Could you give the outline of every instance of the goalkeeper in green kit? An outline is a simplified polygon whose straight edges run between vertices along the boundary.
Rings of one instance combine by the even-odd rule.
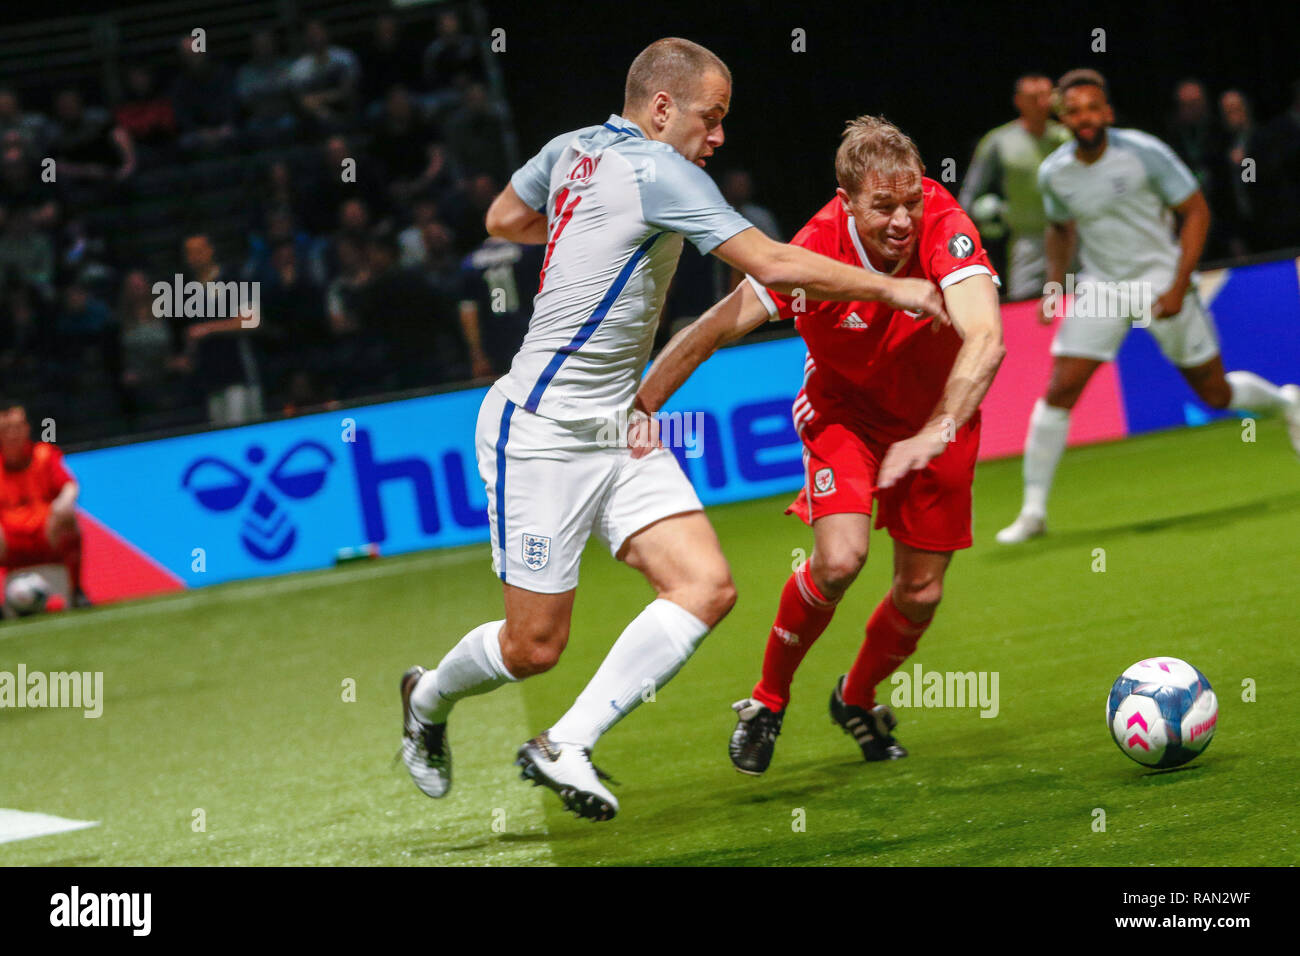
[[[1069,130],[1051,118],[1052,80],[1040,74],[1025,74],[1016,81],[1013,102],[1021,116],[988,132],[978,143],[958,199],[987,238],[997,237],[991,227],[998,218],[1010,230],[1007,247],[1008,297],[1012,302],[1042,296],[1047,264],[1044,243],[1046,220],[1037,182],[1038,167],[1046,156],[1071,138]]]

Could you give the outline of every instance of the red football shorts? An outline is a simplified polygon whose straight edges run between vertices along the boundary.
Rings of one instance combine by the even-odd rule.
[[[27,513],[20,518],[7,518],[0,516],[0,530],[4,537],[5,546],[4,567],[21,567],[36,564],[59,563],[64,560],[50,545],[47,533],[50,508],[48,504],[28,506]]]
[[[979,443],[980,417],[978,412],[957,433],[954,441],[922,470],[910,473],[889,489],[876,489],[877,473],[888,447],[843,424],[813,421],[803,428],[805,485],[786,512],[797,514],[807,525],[826,515],[844,513],[873,514],[873,496],[878,504],[875,528],[886,528],[893,539],[922,550],[951,551],[972,546],[972,488]]]

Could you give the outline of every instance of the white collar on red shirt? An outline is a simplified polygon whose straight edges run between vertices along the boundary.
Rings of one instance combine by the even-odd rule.
[[[858,234],[854,217],[846,212],[848,233],[861,264],[869,271],[879,275],[891,276],[896,275],[906,267],[911,255],[900,261],[893,271],[888,273],[880,271],[871,263]]]

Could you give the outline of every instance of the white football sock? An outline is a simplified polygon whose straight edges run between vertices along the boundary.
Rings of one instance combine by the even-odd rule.
[[[1286,409],[1288,405],[1279,388],[1256,374],[1248,371],[1230,371],[1225,376],[1232,391],[1228,406],[1235,410],[1260,411],[1276,411]]]
[[[1056,470],[1067,443],[1070,411],[1049,405],[1040,397],[1032,411],[1023,459],[1024,495],[1021,513],[1045,518],[1047,501]]]
[[[486,693],[506,683],[517,680],[504,666],[499,635],[504,621],[493,621],[471,630],[442,660],[436,668],[423,674],[411,693],[411,708],[420,719],[432,724],[445,723],[454,703],[463,698]]]
[[[553,742],[592,748],[599,737],[647,697],[663,687],[688,659],[710,629],[686,609],[666,599],[655,599],[631,622],[616,641],[596,673],[570,709],[548,732]]]

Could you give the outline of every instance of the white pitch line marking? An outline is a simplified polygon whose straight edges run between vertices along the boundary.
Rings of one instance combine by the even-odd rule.
[[[74,820],[46,814],[0,808],[0,844],[65,832],[84,829],[100,825],[97,821],[88,821]]]

